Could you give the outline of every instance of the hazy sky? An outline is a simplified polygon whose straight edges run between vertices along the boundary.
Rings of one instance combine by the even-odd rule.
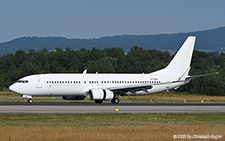
[[[97,38],[105,36],[109,36],[127,34],[133,34],[138,35],[142,34],[146,35],[151,34],[172,33],[196,31],[220,27],[221,26],[225,26],[225,0],[62,0],[0,0],[0,42],[8,41],[23,36],[37,36],[41,37],[52,36],[57,36],[71,38]]]

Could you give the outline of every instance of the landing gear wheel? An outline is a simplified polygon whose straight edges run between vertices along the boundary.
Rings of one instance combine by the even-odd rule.
[[[120,98],[113,98],[111,101],[111,103],[116,104],[118,104],[120,100],[118,99]]]
[[[32,99],[28,99],[28,103],[32,103]]]
[[[103,101],[104,100],[95,100],[95,103],[101,104]]]

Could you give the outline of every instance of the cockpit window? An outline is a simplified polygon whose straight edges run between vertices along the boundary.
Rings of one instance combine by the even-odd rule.
[[[19,83],[28,83],[28,80],[18,80],[20,81],[16,81]]]

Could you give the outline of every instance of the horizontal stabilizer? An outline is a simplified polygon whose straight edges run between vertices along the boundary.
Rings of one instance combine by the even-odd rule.
[[[216,75],[220,73],[218,72],[214,73],[211,73],[198,75],[192,76],[188,76],[187,79],[194,78],[202,77],[212,75]]]

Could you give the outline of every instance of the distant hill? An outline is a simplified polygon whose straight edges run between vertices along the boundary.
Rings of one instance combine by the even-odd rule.
[[[120,47],[127,51],[132,47],[136,45],[142,47],[146,49],[169,50],[177,50],[184,41],[189,35],[193,35],[197,36],[197,40],[195,49],[205,51],[225,51],[225,27],[220,27],[220,28],[201,31],[186,33],[167,34],[151,35],[123,35],[108,37],[104,37],[96,39],[69,39],[61,37],[23,37],[19,38],[6,42],[0,43],[0,57],[6,53],[12,53],[19,49],[27,51],[32,48],[32,49],[39,50],[43,49],[43,46],[49,50],[53,50],[57,47],[64,48],[70,47],[72,49],[79,49],[83,47],[89,49],[93,47],[102,49],[108,47]]]

